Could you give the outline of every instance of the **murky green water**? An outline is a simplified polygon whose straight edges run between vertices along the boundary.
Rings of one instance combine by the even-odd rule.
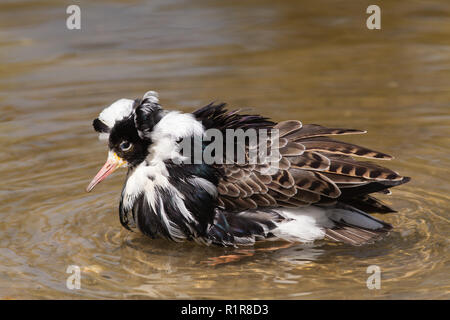
[[[0,299],[41,298],[254,298],[295,299],[450,298],[449,255],[450,40],[450,3],[446,1],[391,1],[382,3],[382,30],[370,32],[365,25],[367,1],[249,1],[132,1],[77,1],[81,8],[81,31],[66,30],[66,8],[72,1],[1,1],[0,6],[0,160]],[[137,98],[150,89],[159,91],[163,106],[190,111],[213,100],[226,102],[237,107],[247,106],[276,120],[294,119],[331,126],[367,129],[368,135],[346,139],[395,155],[390,167],[413,178],[412,182],[393,191],[393,195],[381,197],[400,211],[385,217],[396,229],[388,238],[373,245],[359,247],[322,243],[306,246],[300,244],[275,250],[262,246],[244,251],[153,241],[123,230],[118,220],[118,203],[124,172],[99,185],[93,193],[86,194],[84,188],[106,159],[106,150],[91,127],[92,120],[105,106],[122,97]],[[68,265],[78,265],[81,269],[81,290],[69,290],[66,286]],[[368,290],[366,268],[378,264],[382,274],[381,290]],[[237,261],[214,266],[205,263],[223,255],[240,256]]]

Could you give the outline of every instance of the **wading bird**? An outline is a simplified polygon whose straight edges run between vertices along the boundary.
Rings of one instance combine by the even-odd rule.
[[[163,238],[175,241],[193,240],[200,243],[227,246],[251,245],[260,240],[281,240],[293,242],[311,242],[320,238],[356,245],[373,242],[388,232],[393,226],[368,214],[396,212],[372,195],[376,193],[389,193],[389,188],[408,182],[409,178],[364,159],[389,160],[392,156],[346,142],[338,141],[329,137],[334,135],[361,134],[366,131],[352,129],[328,128],[313,124],[302,125],[300,121],[292,120],[275,123],[264,117],[227,110],[225,104],[210,104],[191,113],[164,110],[161,106],[156,92],[148,91],[141,100],[120,99],[103,110],[92,124],[102,140],[108,140],[109,154],[105,164],[87,187],[87,192],[120,167],[128,167],[128,172],[122,191],[119,209],[120,222],[126,229],[137,230],[152,238]],[[270,163],[185,163],[180,149],[181,141],[201,139],[209,128],[224,132],[228,129],[277,129],[277,149],[279,156],[275,167]],[[270,145],[274,139],[270,137],[257,143]],[[244,145],[247,154],[252,146]]]

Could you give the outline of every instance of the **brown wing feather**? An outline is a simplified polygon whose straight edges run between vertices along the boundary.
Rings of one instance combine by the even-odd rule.
[[[286,157],[290,163],[292,168],[297,168],[307,170],[317,170],[322,171],[328,169],[331,163],[329,158],[317,152],[310,151],[306,151],[301,155],[293,157],[289,156]]]
[[[325,137],[331,135],[362,134],[366,131],[353,129],[329,128],[317,125],[302,125],[300,121],[290,120],[278,123],[272,127],[278,129],[280,139],[278,146],[280,155],[278,167],[274,168],[271,164],[235,164],[215,165],[221,169],[223,174],[219,180],[218,188],[219,196],[219,204],[229,210],[237,211],[260,207],[298,207],[312,204],[333,205],[338,201],[342,201],[341,191],[346,189],[344,201],[352,202],[359,207],[367,206],[379,212],[387,212],[391,209],[375,199],[367,195],[361,195],[361,186],[392,181],[400,183],[403,178],[394,171],[370,162],[357,161],[352,157],[378,159],[392,159],[389,155],[353,144],[334,140]],[[353,231],[346,228],[330,231],[329,237],[349,237]],[[266,143],[268,147],[272,146],[274,136],[265,142],[263,141],[258,144]],[[361,238],[368,238],[367,234],[353,235],[353,240]],[[248,151],[256,146],[246,146],[246,159],[249,159]],[[383,191],[383,188],[377,185],[376,192]],[[355,190],[355,199],[351,198],[353,190]]]
[[[361,134],[367,133],[366,131],[354,129],[334,128],[327,128],[319,125],[313,124],[306,124],[299,130],[291,133],[285,137],[293,141],[295,141],[307,138],[323,136],[336,135]]]
[[[286,120],[288,121],[283,121],[275,125],[273,128],[279,130],[279,137],[284,137],[290,134],[297,132],[302,128],[302,124],[300,121],[294,120]],[[290,140],[294,141],[291,139],[290,139]]]
[[[389,160],[393,158],[390,155],[376,151],[350,143],[330,139],[328,138],[320,137],[318,138],[310,138],[310,140],[302,140],[301,143],[305,146],[306,150],[311,150],[320,152],[324,152],[327,154],[338,154],[354,156],[367,158],[374,159],[385,160]]]
[[[329,169],[325,171],[333,174],[364,178],[370,180],[400,180],[404,178],[394,171],[384,167],[375,164],[370,162],[366,162],[356,161],[352,159],[331,159],[331,163]]]

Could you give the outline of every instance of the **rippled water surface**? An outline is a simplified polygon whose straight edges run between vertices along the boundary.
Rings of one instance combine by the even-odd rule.
[[[77,1],[81,8],[81,31],[66,30],[66,7],[73,2],[20,0],[0,2],[0,299],[43,298],[261,298],[290,299],[334,298],[341,299],[368,298],[450,298],[449,259],[450,33],[450,3],[446,1],[390,1],[382,4],[382,30],[370,31],[365,25],[367,1],[248,1],[147,1],[131,0]],[[383,216],[396,227],[389,237],[375,244],[359,247],[319,242],[309,246],[278,243],[239,250],[204,247],[150,240],[124,230],[118,220],[118,200],[125,172],[120,172],[88,194],[83,190],[106,159],[106,147],[98,141],[90,123],[105,106],[122,97],[137,98],[150,89],[159,91],[163,106],[189,111],[212,101],[225,101],[236,107],[248,106],[276,120],[295,118],[307,123],[367,129],[368,135],[345,138],[394,155],[390,167],[414,179],[382,199],[397,208],[399,213]],[[66,289],[67,268],[70,264],[81,267],[81,290]],[[381,290],[368,290],[366,268],[378,264],[382,274]],[[222,255],[233,261],[212,266]]]

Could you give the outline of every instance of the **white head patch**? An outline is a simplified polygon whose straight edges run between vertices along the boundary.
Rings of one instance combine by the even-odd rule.
[[[129,99],[120,99],[115,102],[101,112],[98,118],[111,129],[117,121],[119,121],[131,115],[133,111],[133,107],[134,101]]]

